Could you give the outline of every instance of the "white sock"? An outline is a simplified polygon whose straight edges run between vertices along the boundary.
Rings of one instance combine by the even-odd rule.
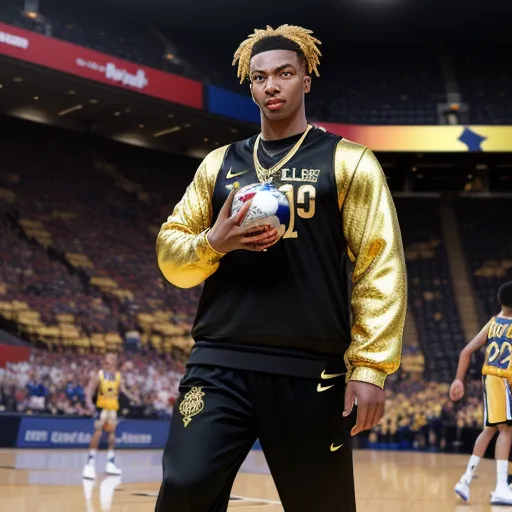
[[[507,479],[508,475],[508,460],[497,460],[497,489],[508,489]]]
[[[107,456],[107,461],[110,462],[115,463],[115,454],[113,450],[109,450]]]
[[[95,464],[96,449],[95,451],[95,449],[91,449],[89,452],[88,464],[92,466],[96,465]]]
[[[465,476],[469,483],[471,482],[473,475],[473,474],[479,463],[481,459],[481,458],[475,455],[472,455],[469,460],[467,468],[464,476]]]

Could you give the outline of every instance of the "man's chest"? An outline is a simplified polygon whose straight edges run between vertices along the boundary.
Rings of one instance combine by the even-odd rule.
[[[276,187],[287,196],[290,206],[291,220],[284,238],[296,238],[296,227],[304,223],[310,224],[326,215],[339,215],[337,208],[337,196],[333,165],[333,149],[322,147],[299,152],[292,158],[281,166],[277,165],[274,169],[269,166],[258,172],[257,168],[260,163],[254,159],[252,152],[233,149],[227,153],[217,179],[213,200],[213,213],[215,219],[229,194],[233,188],[238,189],[252,184],[264,182],[268,177]],[[271,175],[267,172],[272,169]]]

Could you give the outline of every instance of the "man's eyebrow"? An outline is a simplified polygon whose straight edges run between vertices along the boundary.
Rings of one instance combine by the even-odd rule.
[[[295,68],[295,66],[289,62],[278,67],[273,71],[278,72],[279,72],[289,67]],[[260,70],[256,69],[252,71],[251,70],[251,74],[257,73],[266,74],[267,72],[263,70]]]

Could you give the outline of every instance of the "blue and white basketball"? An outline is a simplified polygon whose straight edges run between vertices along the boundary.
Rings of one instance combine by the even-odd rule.
[[[268,225],[277,228],[280,238],[284,234],[290,221],[290,206],[286,194],[278,190],[276,186],[270,183],[258,183],[245,186],[237,191],[233,200],[231,215],[236,215],[240,209],[247,201],[252,200],[252,204],[248,211],[246,216],[241,225],[245,228],[249,229],[263,225]]]

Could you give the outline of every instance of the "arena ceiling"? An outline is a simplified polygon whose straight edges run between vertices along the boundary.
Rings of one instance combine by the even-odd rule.
[[[254,128],[242,123],[213,116],[205,112],[160,101],[139,94],[77,78],[5,57],[0,57],[0,113],[11,115],[30,120],[96,134],[132,144],[201,157],[216,147],[254,134]]]
[[[509,20],[512,16],[512,5],[506,0],[318,0],[312,1],[292,0],[259,0],[255,2],[242,2],[238,0],[190,0],[179,2],[165,2],[161,0],[146,0],[142,3],[138,0],[74,0],[99,9],[111,8],[117,12],[126,12],[140,19],[145,18],[164,28],[171,39],[176,38],[176,42],[189,41],[208,46],[223,44],[232,50],[249,33],[256,27],[263,27],[268,24],[275,26],[283,23],[303,25],[314,30],[327,47],[336,47],[352,43],[384,44],[388,42],[432,42],[440,39],[460,44],[477,43],[494,40],[510,40]]]

